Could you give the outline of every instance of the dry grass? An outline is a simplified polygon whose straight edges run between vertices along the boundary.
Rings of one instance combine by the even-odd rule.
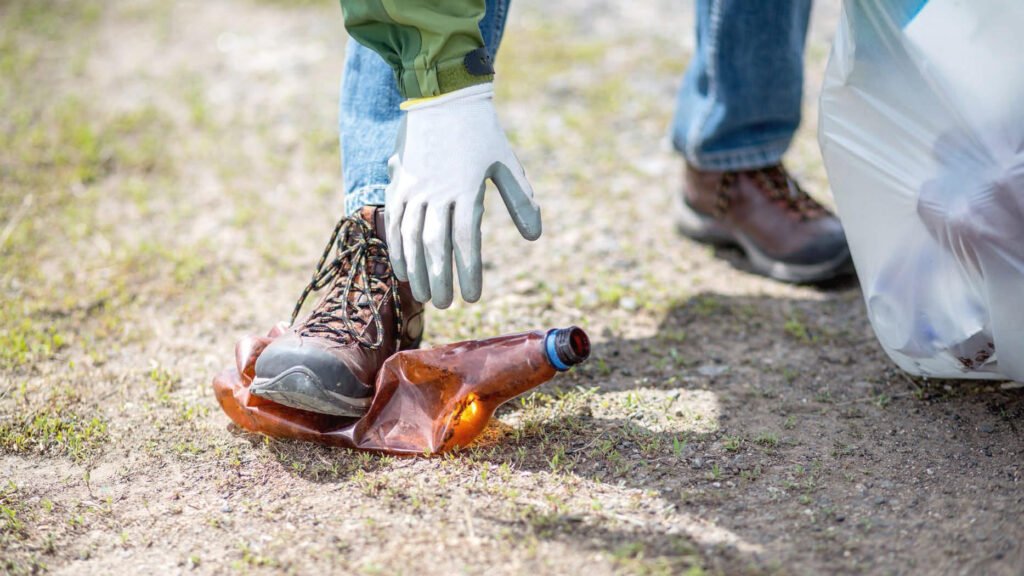
[[[47,1],[0,2],[0,331],[0,571],[13,574],[129,572],[568,573],[602,574],[1020,572],[1018,392],[995,386],[917,382],[896,373],[871,336],[854,285],[822,291],[772,284],[732,267],[733,258],[676,237],[668,213],[680,166],[663,142],[691,23],[690,12],[664,0],[633,10],[630,3],[521,3],[512,16],[499,62],[501,110],[545,207],[545,238],[531,245],[518,239],[492,196],[486,230],[486,304],[429,313],[428,339],[435,343],[574,322],[589,328],[596,342],[594,361],[505,407],[483,440],[471,450],[432,459],[399,459],[263,438],[230,428],[210,393],[211,376],[229,362],[235,337],[264,329],[288,313],[340,209],[334,102],[344,42],[337,5],[239,0],[212,3]],[[813,100],[808,100],[808,119],[794,146],[791,164],[826,199],[825,180],[813,139]],[[821,4],[809,51],[809,95],[821,74],[834,1]]]

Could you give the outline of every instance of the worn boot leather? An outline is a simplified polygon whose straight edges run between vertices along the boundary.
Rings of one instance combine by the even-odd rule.
[[[720,172],[701,171],[686,165],[683,194],[677,197],[677,226],[682,233],[695,240],[716,244],[737,246],[746,254],[753,272],[786,282],[809,283],[824,281],[852,271],[852,263],[844,232],[838,219],[808,195],[781,165],[746,171]]]
[[[384,361],[398,350],[418,347],[423,331],[423,305],[414,300],[408,284],[395,280],[388,255],[382,207],[364,207],[361,211],[339,222],[310,283],[296,305],[291,327],[264,348],[255,362],[255,377],[250,387],[250,393],[290,407],[331,415],[359,417],[367,410],[373,395],[375,378]],[[327,288],[310,314],[298,322],[294,320],[310,292]]]

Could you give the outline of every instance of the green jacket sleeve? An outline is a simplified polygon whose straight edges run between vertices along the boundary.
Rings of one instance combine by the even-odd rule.
[[[400,92],[406,99],[436,96],[462,88],[491,81],[493,77],[493,69],[479,30],[479,22],[485,12],[485,0],[340,0],[347,31],[357,41],[380,54],[393,69]]]

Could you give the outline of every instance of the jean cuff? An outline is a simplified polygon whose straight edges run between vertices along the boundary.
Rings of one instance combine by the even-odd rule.
[[[368,185],[345,195],[345,210],[346,216],[352,215],[365,206],[381,206],[385,205],[385,197],[386,185],[381,185]]]
[[[731,171],[752,170],[774,165],[780,163],[791,142],[791,137],[762,144],[731,150],[706,153],[697,153],[694,158],[684,154],[688,162],[697,169],[708,171]]]

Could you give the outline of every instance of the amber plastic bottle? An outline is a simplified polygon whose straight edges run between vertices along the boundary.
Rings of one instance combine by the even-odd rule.
[[[549,380],[557,373],[583,361],[589,356],[590,343],[584,331],[576,327],[541,332],[530,332],[447,345],[431,349],[399,352],[387,360],[377,377],[375,395],[367,414],[356,420],[312,413],[279,405],[248,393],[256,357],[277,334],[278,328],[265,338],[252,338],[241,341],[236,349],[238,369],[225,372],[213,380],[216,395],[224,411],[241,427],[275,437],[294,438],[353,448],[401,454],[432,454],[468,445],[486,426],[496,408],[505,402]]]

